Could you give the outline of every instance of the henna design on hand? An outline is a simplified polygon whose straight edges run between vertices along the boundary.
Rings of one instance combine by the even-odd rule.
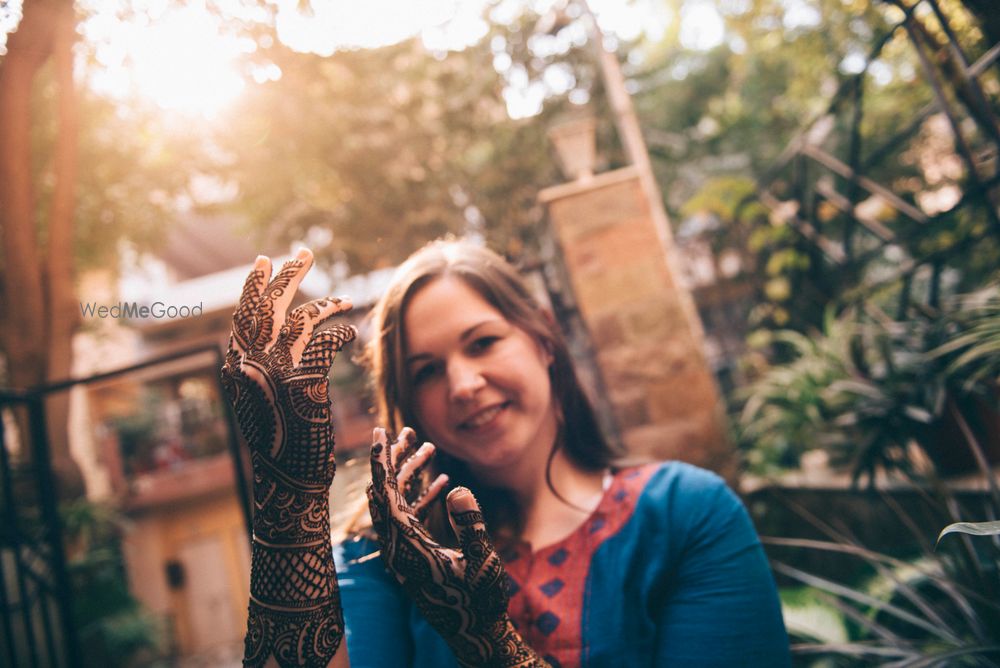
[[[343,622],[330,541],[328,492],[335,470],[328,374],[337,352],[357,335],[353,327],[339,324],[313,335],[314,329],[334,315],[352,307],[348,300],[332,298],[312,300],[285,315],[298,286],[313,261],[310,252],[304,249],[269,281],[272,266],[267,258],[259,257],[247,279],[234,316],[231,338],[220,376],[250,450],[253,473],[254,508],[250,598],[244,664],[261,667],[272,655],[280,666],[326,666],[336,652],[343,637]]]
[[[418,447],[406,437],[400,447],[391,451],[390,455],[397,464],[396,469],[397,486],[402,492],[404,498],[411,506],[416,516],[422,521],[431,505],[448,483],[448,475],[440,474],[432,481],[424,474],[434,454],[434,446],[428,442]]]
[[[460,549],[445,548],[433,539],[400,488],[400,480],[409,476],[397,474],[397,453],[409,451],[413,436],[412,430],[404,429],[394,447],[390,448],[384,430],[377,430],[371,456],[372,482],[368,489],[370,514],[378,535],[383,560],[425,618],[444,638],[462,665],[492,668],[539,668],[549,666],[523,641],[507,615],[508,600],[507,577],[499,556],[491,543],[482,514],[471,492],[464,488],[456,488],[447,497],[448,510]],[[440,477],[432,486],[439,485]]]

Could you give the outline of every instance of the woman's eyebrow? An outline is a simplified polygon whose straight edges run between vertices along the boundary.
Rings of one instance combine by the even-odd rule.
[[[470,338],[473,337],[477,330],[481,327],[499,322],[503,322],[503,319],[499,318],[491,317],[472,326],[463,331],[460,337],[460,341],[465,341]]]
[[[408,356],[406,363],[407,365],[433,358],[429,353],[420,353],[414,355]]]

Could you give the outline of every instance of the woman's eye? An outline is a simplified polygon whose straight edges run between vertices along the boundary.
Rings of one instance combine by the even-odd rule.
[[[473,352],[483,352],[490,348],[501,337],[495,336],[485,336],[474,339],[470,345],[470,350]]]
[[[412,382],[414,385],[418,385],[434,377],[437,373],[439,365],[433,364],[427,364],[420,367],[413,373]]]

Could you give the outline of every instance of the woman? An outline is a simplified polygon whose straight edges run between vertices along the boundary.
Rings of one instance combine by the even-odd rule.
[[[234,321],[234,346],[224,374],[255,460],[255,538],[247,655],[250,664],[266,659],[343,662],[341,609],[351,666],[531,666],[788,665],[788,647],[773,581],[757,537],[741,503],[716,475],[675,461],[625,468],[601,437],[591,409],[576,380],[566,347],[551,317],[537,305],[516,272],[496,254],[463,242],[434,242],[402,264],[374,313],[374,336],[368,350],[382,423],[400,434],[395,440],[376,429],[369,500],[373,532],[360,531],[337,549],[338,590],[321,533],[329,516],[320,491],[332,476],[331,464],[312,471],[300,462],[333,461],[324,367],[353,332],[341,329],[311,337],[313,327],[345,306],[311,302],[292,313],[278,335],[273,331],[312,257],[302,254],[269,285],[252,273]],[[262,361],[249,339],[262,340],[274,360]],[[263,518],[261,541],[256,540],[258,516]],[[262,429],[258,412],[269,416]]]

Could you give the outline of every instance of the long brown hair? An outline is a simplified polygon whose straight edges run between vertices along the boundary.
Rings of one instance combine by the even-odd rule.
[[[406,334],[403,325],[406,310],[413,296],[431,281],[447,276],[462,280],[514,325],[529,334],[553,356],[549,370],[552,392],[561,428],[549,456],[549,463],[558,448],[562,448],[572,463],[585,470],[596,471],[610,466],[620,456],[603,436],[594,411],[577,378],[568,348],[555,320],[538,302],[514,267],[490,249],[462,240],[439,240],[430,243],[410,256],[396,271],[388,288],[372,312],[372,336],[362,358],[370,368],[379,424],[396,433],[405,426],[413,427],[421,439],[421,424],[412,404],[413,388],[404,363],[406,356]],[[521,529],[521,514],[511,496],[503,490],[491,488],[488,480],[475,480],[461,461],[439,451],[435,457],[435,472],[447,472],[453,483],[466,485],[476,492],[491,530],[504,529],[515,534]],[[445,538],[443,507],[427,517],[431,531],[440,539]],[[562,498],[553,486],[547,469],[546,480],[556,495]]]

